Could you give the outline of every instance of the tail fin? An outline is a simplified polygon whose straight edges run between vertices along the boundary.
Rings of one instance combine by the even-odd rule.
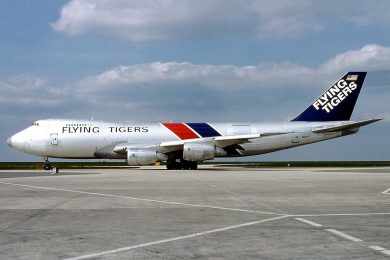
[[[367,73],[365,72],[349,72],[335,83],[327,90],[310,106],[302,113],[291,121],[346,121],[350,119],[352,113]]]

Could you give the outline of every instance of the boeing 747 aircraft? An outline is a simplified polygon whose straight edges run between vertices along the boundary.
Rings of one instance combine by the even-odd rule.
[[[159,161],[166,162],[167,169],[196,169],[199,162],[213,159],[217,157],[231,157],[257,155],[331,139],[357,133],[360,127],[373,123],[382,119],[376,118],[360,121],[351,121],[350,118],[365,78],[367,72],[349,72],[336,82],[318,98],[303,112],[291,121],[279,123],[218,123],[204,122],[196,123],[192,122],[182,123],[169,122],[157,123],[116,123],[96,121],[53,119],[38,120],[31,126],[15,134],[7,140],[9,146],[23,152],[43,157],[45,160],[44,169],[52,169],[48,158],[95,159],[99,158],[118,159],[126,159],[129,165],[152,165]]]

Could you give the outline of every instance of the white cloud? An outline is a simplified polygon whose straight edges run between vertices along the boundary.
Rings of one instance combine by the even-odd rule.
[[[291,87],[300,87],[313,86],[314,79],[319,84],[329,83],[329,79],[335,80],[335,77],[352,70],[390,70],[390,48],[378,45],[372,44],[362,47],[361,49],[349,51],[339,54],[316,67],[311,67],[288,63],[260,64],[253,66],[220,65],[202,64],[194,64],[187,62],[157,62],[116,67],[108,70],[96,75],[85,78],[78,83],[81,92],[108,91],[117,88],[166,88],[178,86],[185,87],[197,85],[210,88],[227,90],[232,89],[258,88]]]
[[[285,62],[281,63],[267,64],[263,63],[253,66],[195,64],[188,62],[156,62],[115,67],[95,75],[91,75],[73,82],[59,83],[54,83],[41,77],[22,75],[0,80],[0,88],[2,92],[0,99],[0,110],[18,109],[21,113],[29,112],[46,115],[51,113],[55,116],[106,115],[120,117],[124,115],[112,111],[120,111],[131,114],[131,118],[150,118],[155,119],[169,115],[192,115],[197,113],[198,117],[205,116],[200,111],[213,110],[221,116],[226,115],[225,110],[230,115],[236,113],[237,117],[242,115],[242,106],[250,106],[255,104],[261,109],[270,104],[269,100],[275,99],[275,101],[286,98],[284,102],[294,102],[298,100],[294,94],[304,93],[314,95],[318,94],[321,88],[326,87],[344,73],[351,70],[390,71],[390,47],[371,44],[356,50],[352,50],[336,55],[319,65],[314,67]],[[379,88],[372,90],[377,97],[370,99],[363,99],[367,102],[378,101],[364,106],[373,108],[373,112],[388,113],[389,109],[384,107],[388,98],[388,92],[386,85],[390,79],[386,78],[375,82]],[[273,109],[277,113],[285,115],[288,110],[288,103]],[[191,102],[191,106],[186,105]]]
[[[71,35],[92,31],[99,34],[109,34],[118,35],[126,38],[132,41],[139,41],[159,39],[167,39],[171,37],[180,35],[185,37],[194,33],[202,33],[210,28],[214,28],[222,31],[229,30],[229,25],[236,26],[235,24],[246,23],[247,18],[243,15],[247,14],[247,7],[234,2],[229,3],[224,0],[217,0],[203,1],[199,2],[188,0],[175,1],[171,0],[143,0],[145,1],[125,0],[116,1],[106,0],[72,0],[62,8],[60,18],[53,25],[54,29],[65,32]],[[236,15],[234,11],[238,11]]]
[[[0,97],[0,104],[3,105],[7,104],[32,105],[54,105],[58,103],[62,99],[64,94],[62,90],[51,85],[45,78],[29,75],[22,74],[0,80],[0,87],[2,93]]]
[[[369,44],[360,49],[356,50],[351,50],[337,55],[324,64],[321,69],[328,71],[339,71],[347,69],[351,69],[376,70],[386,70],[390,69],[390,48],[375,44]]]
[[[316,6],[311,0],[298,0],[292,1],[288,0],[266,1],[259,0],[261,1],[252,1],[251,8],[253,12],[253,20],[249,26],[255,26],[258,37],[270,37],[274,36],[283,37],[296,36],[307,31],[318,31],[323,29],[323,24],[315,18],[316,12],[312,12],[316,10]]]
[[[103,72],[95,76],[88,77],[80,82],[80,86],[87,86],[97,90],[104,90],[114,86],[143,87],[157,87],[162,85],[171,86],[177,86],[179,85],[183,87],[195,85],[201,85],[206,87],[223,89],[230,88],[243,88],[248,87],[254,84],[269,83],[274,86],[292,77],[298,78],[299,76],[312,73],[311,69],[301,66],[287,63],[281,64],[264,64],[252,66],[218,65],[202,64],[198,65],[187,62],[153,62],[153,63],[130,65],[131,66],[120,66]]]
[[[390,7],[390,1],[383,1],[379,3],[372,1],[326,1],[298,0],[294,1],[288,0],[248,0],[244,1],[222,0],[195,1],[191,0],[145,0],[141,1],[131,0],[71,0],[62,7],[59,18],[52,25],[55,30],[72,35],[93,32],[97,34],[118,36],[134,42],[165,39],[196,37],[218,37],[222,35],[229,35],[250,37],[254,35],[258,37],[295,37],[307,31],[318,31],[329,25],[329,21],[342,21],[352,25],[359,26],[373,24],[390,24],[390,16],[388,11]]]

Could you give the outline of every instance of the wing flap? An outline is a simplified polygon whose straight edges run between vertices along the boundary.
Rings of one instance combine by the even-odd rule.
[[[162,142],[160,145],[161,148],[181,148],[185,143],[200,142],[214,142],[217,146],[222,148],[233,144],[239,144],[247,142],[251,139],[257,138],[261,137],[261,134],[247,134],[245,135],[221,136],[206,138],[189,139],[185,140],[181,140]]]
[[[119,154],[123,154],[127,153],[127,150],[133,148],[141,149],[143,148],[147,149],[148,148],[155,147],[158,145],[152,144],[146,144],[142,145],[126,143],[120,143],[116,145],[115,145],[112,151],[115,153]]]
[[[236,144],[240,144],[248,142],[252,139],[259,138],[261,137],[261,134],[245,134],[247,135],[243,135],[223,136],[219,136],[214,138],[214,143],[215,141],[216,146],[223,148],[228,146]]]

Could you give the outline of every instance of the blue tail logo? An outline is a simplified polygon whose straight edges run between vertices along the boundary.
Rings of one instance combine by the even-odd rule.
[[[352,113],[361,89],[367,72],[349,72],[335,83],[319,97],[302,113],[291,121],[345,121],[350,120]]]

